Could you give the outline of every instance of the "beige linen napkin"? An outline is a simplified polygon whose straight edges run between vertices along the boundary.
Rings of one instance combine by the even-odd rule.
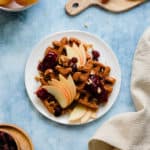
[[[144,34],[139,42],[137,49],[135,53],[133,64],[132,78],[131,81],[131,92],[132,96],[137,112],[131,112],[120,115],[117,116],[111,119],[107,122],[98,130],[94,136],[89,142],[89,150],[119,150],[117,149],[126,150],[150,150],[150,29],[148,29]]]

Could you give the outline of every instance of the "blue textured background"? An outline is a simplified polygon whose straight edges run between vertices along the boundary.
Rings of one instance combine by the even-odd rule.
[[[103,123],[111,117],[122,112],[134,111],[134,107],[130,95],[130,79],[133,55],[138,41],[143,32],[150,24],[150,2],[147,3],[128,12],[119,14],[113,14],[98,8],[92,7],[75,17],[71,17],[66,14],[64,10],[64,7],[66,0],[41,0],[37,5],[27,10],[20,13],[9,13],[0,11],[0,123],[10,123],[17,124],[28,132],[32,139],[36,150],[86,150],[89,138],[93,135],[97,128]],[[57,124],[45,118],[38,113],[32,105],[26,93],[24,83],[24,70],[27,59],[33,46],[42,38],[47,35],[55,32],[70,29],[76,29],[86,31],[95,34],[105,40],[112,48],[118,57],[122,71],[122,82],[121,91],[116,103],[114,104],[112,109],[102,118],[94,122],[87,125],[75,127],[70,127]],[[83,25],[87,23],[88,29]]]

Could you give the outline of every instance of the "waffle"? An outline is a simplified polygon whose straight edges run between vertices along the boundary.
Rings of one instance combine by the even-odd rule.
[[[104,104],[108,102],[109,97],[113,90],[113,86],[115,83],[116,79],[110,76],[111,69],[110,67],[105,65],[98,61],[99,54],[98,52],[94,50],[93,50],[90,54],[89,49],[93,49],[93,46],[90,44],[86,44],[79,40],[79,39],[72,37],[68,39],[67,37],[63,37],[60,41],[54,41],[52,42],[52,46],[49,46],[45,51],[43,60],[39,61],[38,67],[39,75],[35,77],[36,81],[40,82],[41,85],[36,92],[37,96],[41,99],[43,103],[50,113],[54,114],[55,116],[59,116],[67,112],[72,110],[77,104],[80,104],[91,109],[95,111],[99,108],[101,104]],[[54,79],[59,80],[59,74],[60,74],[66,78],[70,75],[71,75],[75,84],[76,88],[76,96],[75,96],[73,101],[67,108],[63,109],[59,104],[57,100],[57,99],[45,91],[44,90],[43,93],[45,92],[45,96],[38,94],[44,85],[49,85],[49,81],[53,80]],[[72,47],[75,44],[78,48],[81,44],[84,46],[84,50],[86,55],[86,61],[84,65],[77,65],[78,60],[75,58],[68,58],[66,50],[66,46]],[[54,64],[54,60],[52,63],[53,67],[47,65],[47,63],[43,68],[42,63],[46,61],[46,58],[49,53],[53,53],[57,55],[57,59],[54,58],[55,62]]]

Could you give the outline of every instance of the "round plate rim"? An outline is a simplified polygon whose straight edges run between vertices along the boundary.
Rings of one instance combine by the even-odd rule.
[[[77,126],[87,124],[97,120],[107,113],[112,107],[113,105],[116,101],[120,91],[121,85],[122,76],[121,71],[120,65],[117,57],[111,47],[102,39],[96,35],[93,34],[85,31],[77,30],[65,30],[67,31],[63,31],[55,32],[46,36],[39,41],[33,48],[30,53],[27,59],[26,65],[25,68],[25,75],[24,79],[25,78],[24,82],[27,94],[29,98],[36,110],[40,113],[45,117],[48,119],[60,124],[70,126]],[[40,45],[46,40],[51,37],[63,34],[67,34],[68,33],[74,33],[85,34],[91,37],[96,39],[105,45],[106,48],[110,50],[111,53],[115,59],[117,63],[120,76],[119,86],[117,92],[116,96],[114,100],[110,106],[108,107],[107,108],[102,114],[95,119],[92,120],[88,122],[82,123],[74,123],[76,124],[70,123],[66,123],[57,121],[50,116],[49,117],[44,114],[41,110],[37,108],[31,99],[30,95],[27,88],[26,81],[27,83],[26,75],[28,64],[31,57],[32,59],[32,55],[37,47],[39,47],[39,45]]]

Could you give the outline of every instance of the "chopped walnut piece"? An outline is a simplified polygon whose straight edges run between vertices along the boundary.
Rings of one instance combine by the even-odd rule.
[[[57,48],[61,47],[61,42],[57,41],[53,41],[52,43],[55,48]]]
[[[79,77],[80,79],[81,72],[75,72],[73,75],[73,80],[75,81],[79,81]]]
[[[68,44],[68,41],[67,37],[63,37],[60,42],[61,42],[62,45],[64,45]]]
[[[53,70],[52,69],[48,69],[44,72],[44,76],[45,75],[53,73]]]
[[[107,68],[106,66],[103,74],[104,76],[108,76],[110,72],[111,68],[110,70],[110,67],[107,66]]]
[[[115,83],[116,79],[112,77],[107,76],[105,79],[105,82],[113,85]]]
[[[93,45],[91,44],[83,43],[83,45],[86,51],[88,51],[88,49],[92,49],[93,47]]]
[[[44,79],[47,81],[52,79],[53,78],[57,78],[57,76],[55,72],[54,73],[52,69],[47,69],[44,73]]]
[[[35,76],[35,80],[38,81],[40,81],[40,77],[39,76]]]
[[[82,44],[81,43],[81,41],[76,38],[72,37],[69,39],[70,44],[73,45],[71,44],[76,43],[78,45]]]
[[[89,77],[89,73],[84,73],[80,75],[79,80],[85,83],[87,82],[85,81],[87,81]]]
[[[62,55],[64,51],[64,46],[60,46],[62,47],[59,47],[58,52],[59,55]]]
[[[48,85],[48,81],[47,83],[44,79],[44,77],[39,77],[39,81],[41,84],[42,85]]]
[[[58,63],[59,61],[59,64],[66,67],[69,66],[69,60],[67,56],[63,55],[62,54],[59,58]]]
[[[104,85],[104,89],[109,93],[111,93],[113,89],[112,86],[108,85]]]
[[[72,68],[70,67],[66,68],[59,65],[57,65],[56,68],[57,71],[61,74],[65,76],[67,76],[70,72],[71,74]]]
[[[57,107],[58,105],[59,104],[54,101],[44,100],[43,102],[44,104],[47,108],[49,112],[54,113],[55,109],[56,105]]]
[[[57,53],[57,52],[54,48],[50,47],[48,47],[45,52],[44,54],[45,56],[50,52],[52,52]]]

